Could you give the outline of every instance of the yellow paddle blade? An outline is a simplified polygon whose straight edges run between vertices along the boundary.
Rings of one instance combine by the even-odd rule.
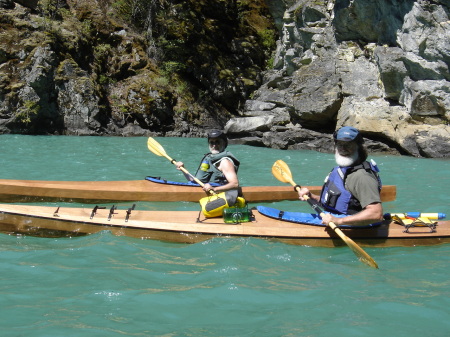
[[[148,148],[150,151],[159,156],[166,156],[166,153],[164,149],[156,140],[151,137],[149,137],[147,142]]]
[[[379,268],[378,265],[375,260],[357,245],[356,244],[352,245],[347,244],[352,249],[356,256],[358,256],[359,260],[369,266],[373,268],[377,269]]]
[[[154,139],[151,137],[149,137],[147,142],[148,148],[149,150],[158,156],[162,156],[168,159],[172,164],[176,165],[176,161],[169,156],[165,151],[163,147]],[[190,174],[188,170],[183,167],[180,167],[180,170],[191,177],[198,184],[203,187],[204,183],[202,182],[197,178],[191,174]],[[216,193],[210,189],[209,194],[215,195]]]
[[[357,244],[350,238],[343,233],[333,222],[329,222],[329,227],[333,229],[338,236],[342,239],[358,258],[360,261],[371,267],[378,269],[378,265],[374,259]]]
[[[296,185],[292,178],[292,175],[288,165],[283,161],[282,160],[278,160],[273,164],[272,169],[272,173],[279,181],[292,184],[294,186]]]

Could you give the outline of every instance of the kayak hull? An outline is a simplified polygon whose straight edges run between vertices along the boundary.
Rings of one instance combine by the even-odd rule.
[[[251,222],[232,224],[225,224],[222,218],[214,218],[206,219],[196,211],[144,211],[125,209],[95,209],[86,208],[58,207],[0,204],[0,232],[8,234],[20,234],[49,237],[60,237],[85,235],[107,230],[114,235],[181,243],[195,243],[218,237],[253,237],[279,241],[291,244],[327,247],[332,247],[345,245],[341,239],[328,227],[314,226],[283,221],[267,217],[259,213],[256,209],[252,210],[253,216]],[[404,226],[386,221],[379,226],[370,228],[363,228],[341,229],[345,234],[361,246],[376,247],[431,245],[450,243],[450,221],[439,221],[434,232],[427,227],[410,228],[407,233]]]
[[[58,201],[88,203],[97,203],[129,201],[185,201],[196,202],[207,195],[199,186],[190,186],[162,184],[146,180],[122,181],[48,181],[0,179],[0,202],[25,202]],[[246,200],[251,203],[258,202],[266,202],[286,200],[298,200],[298,195],[291,186],[250,186],[242,188]],[[382,201],[393,201],[396,197],[396,186],[390,185],[382,187]],[[310,186],[309,189],[314,193],[320,193],[321,186]]]

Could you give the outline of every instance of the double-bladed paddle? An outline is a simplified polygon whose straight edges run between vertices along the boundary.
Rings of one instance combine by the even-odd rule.
[[[164,149],[156,140],[151,137],[149,137],[147,142],[148,148],[149,150],[158,156],[162,156],[168,159],[172,164],[176,165],[176,160],[175,160],[168,155]],[[180,170],[191,177],[194,181],[202,187],[204,187],[204,183],[194,176],[186,169],[184,167],[180,167]],[[210,190],[209,193],[215,195],[213,194],[217,194],[214,191]]]
[[[371,267],[378,268],[377,263],[359,246],[351,239],[344,234],[333,222],[329,222],[328,225],[352,250],[359,260]],[[281,160],[277,160],[272,167],[272,174],[280,181],[285,183],[289,183],[298,191],[301,187],[294,182],[289,167],[285,162]],[[304,198],[309,204],[318,214],[322,216],[323,212],[318,202],[312,199],[305,195]]]

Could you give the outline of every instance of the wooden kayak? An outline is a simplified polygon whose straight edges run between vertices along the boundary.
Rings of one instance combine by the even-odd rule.
[[[84,203],[98,203],[128,201],[185,201],[196,202],[205,196],[205,192],[198,186],[188,185],[160,184],[145,179],[130,181],[48,181],[0,179],[0,202],[25,202],[48,201],[68,201]],[[298,200],[298,195],[291,186],[247,186],[242,188],[246,199],[249,203],[288,200]],[[381,194],[383,202],[396,200],[396,186],[392,185],[383,186]],[[320,193],[321,186],[308,186],[313,193]]]
[[[216,237],[253,237],[281,241],[289,244],[331,247],[344,245],[343,241],[328,227],[301,224],[283,221],[265,216],[253,208],[250,222],[236,223],[225,223],[223,218],[214,218],[206,219],[196,211],[142,211],[131,208],[126,209],[104,208],[96,206],[92,208],[79,208],[0,204],[0,231],[9,234],[21,234],[50,237],[76,236],[90,234],[105,230],[109,231],[115,235],[182,243],[196,243]],[[385,220],[379,227],[342,229],[345,234],[361,246],[375,247],[432,245],[450,242],[450,221],[436,221],[434,229],[429,227],[412,227],[405,230],[405,226]]]

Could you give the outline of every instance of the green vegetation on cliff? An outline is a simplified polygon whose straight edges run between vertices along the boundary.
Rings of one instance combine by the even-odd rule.
[[[80,104],[92,106],[96,112],[88,111],[86,116],[79,117],[85,121],[96,120],[95,129],[89,121],[86,133],[120,133],[119,129],[129,124],[138,125],[141,129],[164,133],[175,130],[179,133],[200,131],[200,125],[222,125],[260,84],[260,72],[271,63],[271,53],[275,46],[275,29],[264,1],[187,0],[183,1],[113,0],[90,1],[86,0],[39,0],[37,7],[32,9],[17,6],[13,9],[0,9],[3,23],[0,53],[9,65],[0,69],[3,84],[0,93],[5,98],[3,110],[17,110],[16,119],[4,124],[10,132],[27,133],[69,133],[71,116],[80,113],[73,108],[76,92],[63,92],[72,87],[67,82],[77,80],[72,76],[89,78],[89,82],[79,82],[80,90],[87,93]],[[21,48],[15,47],[13,41],[22,40]],[[72,65],[58,70],[67,60]],[[52,125],[48,130],[40,126]],[[56,119],[59,123],[46,123]],[[39,128],[31,126],[38,122]]]

